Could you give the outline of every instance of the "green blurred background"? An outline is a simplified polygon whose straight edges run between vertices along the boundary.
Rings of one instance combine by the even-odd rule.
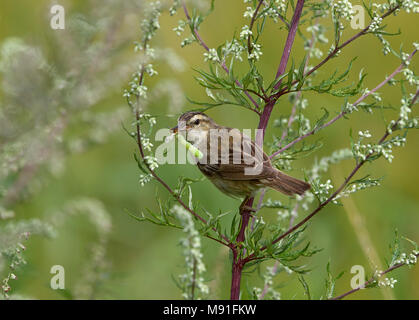
[[[39,218],[47,219],[66,202],[75,198],[86,197],[101,200],[112,217],[112,229],[107,247],[106,260],[110,264],[108,276],[100,285],[94,298],[117,299],[177,299],[182,297],[172,278],[183,271],[183,258],[178,243],[183,232],[135,221],[126,212],[139,213],[146,208],[156,208],[156,193],[165,200],[168,195],[157,183],[151,183],[141,189],[138,182],[140,173],[132,156],[136,146],[120,126],[104,143],[90,148],[86,152],[66,155],[64,172],[58,176],[51,176],[47,170],[40,170],[37,174],[39,178],[45,179],[40,190],[18,202],[14,207],[17,219]],[[397,228],[401,234],[419,241],[419,197],[417,161],[419,157],[419,132],[411,131],[406,147],[394,150],[395,158],[391,164],[382,159],[362,169],[357,178],[369,173],[374,177],[384,177],[381,187],[358,192],[342,207],[330,205],[311,221],[306,233],[307,238],[313,245],[325,249],[306,262],[313,270],[306,279],[312,289],[312,297],[323,295],[326,264],[330,260],[333,273],[346,272],[337,284],[336,293],[342,293],[350,289],[350,267],[361,264],[370,273],[370,259],[365,253],[379,255],[382,264],[389,253],[388,246]],[[66,272],[66,288],[70,291],[83,276],[83,265],[90,255],[90,244],[98,238],[95,229],[85,217],[74,216],[58,229],[58,236],[52,240],[34,236],[26,244],[28,265],[23,268],[13,286],[16,293],[42,299],[61,299],[66,297],[49,287],[51,265],[63,265]],[[40,47],[49,57],[53,57],[56,44],[49,41],[53,32],[49,26],[49,9],[51,2],[43,0],[3,0],[0,4],[0,41],[10,37],[22,37],[28,44]],[[173,18],[164,13],[161,19],[161,29],[152,44],[157,47],[170,47],[186,61],[185,72],[175,72],[163,63],[156,63],[155,67],[160,74],[148,83],[151,87],[162,79],[170,78],[178,81],[186,96],[202,101],[207,99],[205,92],[193,79],[196,74],[192,68],[208,68],[203,61],[203,49],[196,44],[180,49],[180,39],[172,30],[183,16],[180,10]],[[370,90],[401,63],[395,56],[382,56],[380,42],[372,35],[363,37],[346,48],[339,58],[331,61],[321,69],[318,80],[337,69],[344,70],[352,57],[357,56],[351,78],[356,79],[361,68],[368,74],[365,84]],[[294,175],[301,176],[301,168],[309,167],[315,159],[330,154],[333,150],[348,147],[350,127],[355,131],[369,129],[375,137],[380,137],[385,129],[383,120],[395,119],[397,113],[376,111],[373,115],[358,112],[319,133],[316,138],[321,138],[324,146],[320,151],[297,163]],[[240,30],[245,21],[242,15],[245,6],[242,1],[215,1],[215,10],[200,28],[201,34],[210,47],[216,47]],[[225,248],[203,239],[204,260],[208,269],[207,276],[211,290],[210,298],[229,298],[230,258]],[[419,299],[419,268],[403,268],[391,275],[399,281],[390,292],[376,289],[359,291],[348,299]],[[266,79],[272,79],[276,71],[286,36],[285,30],[278,30],[279,24],[268,23],[263,39],[263,55],[259,65]],[[400,14],[385,21],[393,33],[401,28],[401,36],[389,38],[394,48],[399,48],[403,42],[405,52],[411,52],[417,35],[418,20],[415,15]],[[239,202],[223,195],[206,181],[194,185],[194,195],[211,212],[237,210]],[[219,123],[240,128],[252,128],[257,126],[257,119],[254,113],[227,105],[207,112]],[[170,100],[163,97],[151,102],[147,107],[147,112],[158,115],[158,128],[172,126],[179,112],[193,108],[186,102],[181,110],[172,110]],[[321,107],[327,107],[332,115],[340,111],[340,101],[326,95],[306,94],[309,104],[306,115],[313,121],[322,115]],[[284,299],[304,299],[303,290],[296,277],[280,275],[275,282],[284,288],[278,289]],[[130,72],[126,72],[126,81],[109,91],[107,97],[92,107],[93,112],[113,109],[124,104],[121,92],[128,81]],[[201,177],[197,167],[187,166],[162,166],[158,172],[172,186],[180,175]],[[139,38],[139,21],[143,13],[139,11],[130,13],[139,18],[128,20],[136,38],[129,39],[120,55],[120,65],[126,61],[135,62],[131,42]],[[329,175],[336,186],[354,167],[353,161],[345,161],[331,168]],[[92,13],[87,1],[63,1],[67,16],[78,12],[88,15]],[[381,90],[384,101],[399,106],[400,93],[397,88],[386,86]],[[286,98],[282,98],[275,108],[271,119],[290,113],[291,105]],[[242,285],[244,289],[263,285],[257,273],[243,277]],[[303,58],[302,40],[298,38],[291,53],[296,63]],[[359,241],[359,233],[369,237],[373,246],[366,249]],[[266,138],[280,134],[271,122]],[[265,208],[261,213],[268,221],[275,212]],[[286,199],[270,190],[267,196],[273,199]],[[344,39],[357,32],[349,28],[344,35]],[[79,130],[76,123],[67,134]],[[356,227],[350,222],[361,216]],[[412,70],[417,65],[416,58],[412,61]],[[126,118],[125,124],[130,125],[131,120]],[[78,52],[83,56],[89,52]]]

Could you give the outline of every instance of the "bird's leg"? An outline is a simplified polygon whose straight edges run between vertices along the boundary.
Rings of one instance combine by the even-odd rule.
[[[247,206],[247,201],[248,203],[250,197],[248,195],[243,201],[239,208],[239,212],[241,215],[245,212],[249,212],[248,213],[252,212],[256,212],[257,210],[252,207],[248,205]]]

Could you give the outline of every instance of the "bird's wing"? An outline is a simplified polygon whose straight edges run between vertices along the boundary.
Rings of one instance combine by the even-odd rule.
[[[209,148],[209,155],[206,159],[207,164],[199,163],[198,165],[200,170],[205,174],[211,176],[217,175],[221,178],[227,180],[253,180],[275,176],[275,170],[272,166],[269,158],[257,144],[247,136],[242,134],[238,129],[229,129],[229,139],[218,139],[218,145],[214,148]]]

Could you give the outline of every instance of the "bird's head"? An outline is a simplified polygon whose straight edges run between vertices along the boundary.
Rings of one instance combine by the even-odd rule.
[[[197,139],[206,138],[210,130],[218,127],[216,123],[207,115],[201,112],[186,112],[179,117],[177,126],[171,129],[173,133],[180,133],[184,134],[187,140],[194,143]]]

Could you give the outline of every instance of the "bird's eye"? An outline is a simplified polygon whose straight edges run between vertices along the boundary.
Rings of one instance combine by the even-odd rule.
[[[194,124],[197,125],[200,123],[200,120],[198,119],[194,121]]]

